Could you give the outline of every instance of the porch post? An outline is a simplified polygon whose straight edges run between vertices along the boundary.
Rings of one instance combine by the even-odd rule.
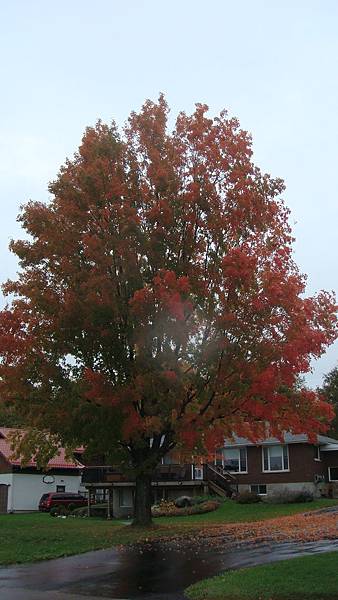
[[[112,516],[111,511],[111,488],[108,488],[108,498],[107,515],[107,519],[110,520]]]
[[[88,488],[88,503],[87,505],[88,517],[92,516],[91,515],[91,488]]]

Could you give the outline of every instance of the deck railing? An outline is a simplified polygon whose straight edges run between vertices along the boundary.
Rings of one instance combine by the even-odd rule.
[[[82,484],[97,484],[127,482],[133,482],[132,478],[125,475],[117,467],[111,466],[88,466],[83,469],[82,476]],[[169,464],[167,465],[159,465],[154,472],[153,481],[158,483],[165,482],[182,482],[193,481],[195,477],[193,465],[189,464]],[[231,490],[235,491],[237,487],[237,481],[235,476],[221,467],[217,467],[213,465],[207,464],[203,466],[203,477],[202,481],[208,482],[212,482],[225,491]]]
[[[86,466],[82,472],[82,483],[104,483],[125,482],[132,481],[132,478],[125,475],[116,467],[108,466]],[[189,481],[193,480],[193,473],[192,466],[187,464],[182,465],[176,464],[172,464],[168,465],[161,465],[156,468],[154,472],[153,481],[161,482],[162,481]]]
[[[231,473],[223,468],[208,464],[206,467],[206,480],[212,482],[226,492],[234,491],[238,491],[238,486],[236,477]]]

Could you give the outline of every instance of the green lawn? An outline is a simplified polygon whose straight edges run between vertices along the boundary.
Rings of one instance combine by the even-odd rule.
[[[53,518],[46,514],[34,513],[30,514],[24,514],[4,515],[0,516],[0,564],[20,563],[36,561],[74,554],[97,549],[108,548],[116,545],[130,543],[146,536],[145,532],[123,525],[117,521],[108,521],[100,519]],[[150,532],[149,536],[154,537],[161,534],[165,535],[168,528],[163,527]]]
[[[163,517],[155,519],[155,523],[168,524],[187,523],[191,524],[193,522],[199,525],[217,523],[248,522],[257,521],[282,516],[286,516],[330,506],[338,504],[338,499],[319,499],[308,503],[282,504],[270,504],[263,502],[256,504],[239,504],[230,500],[224,501],[217,510],[209,513],[184,517]]]
[[[223,575],[210,579],[205,580],[190,587],[185,592],[187,596],[193,600],[338,600],[338,551],[324,554],[297,558],[267,565],[227,572]]]
[[[240,505],[228,500],[221,505],[216,511],[202,515],[197,515],[184,517],[160,518],[154,520],[155,527],[149,530],[141,530],[124,525],[118,521],[107,521],[99,519],[51,518],[49,514],[43,513],[4,515],[0,515],[0,564],[21,563],[53,558],[74,554],[96,549],[107,548],[115,545],[126,544],[152,538],[188,534],[189,531],[223,523],[255,521],[302,512],[322,507],[338,504],[338,500],[321,500],[310,503],[287,505],[269,505],[265,504],[245,505]]]

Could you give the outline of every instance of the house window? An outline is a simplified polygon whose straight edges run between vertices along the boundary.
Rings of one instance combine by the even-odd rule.
[[[224,461],[224,453],[223,449],[218,449],[215,455],[215,457],[214,462],[215,466],[223,467]]]
[[[263,471],[289,471],[289,466],[288,447],[280,445],[276,445],[272,446],[263,446]]]
[[[174,456],[169,453],[163,456],[161,460],[161,464],[164,465],[178,464],[177,459],[176,461]]]
[[[320,447],[318,446],[314,446],[314,460],[319,461],[321,460],[320,451]]]
[[[246,448],[228,448],[224,450],[224,468],[229,471],[234,472],[238,472],[240,473],[247,472],[247,452]]]
[[[328,468],[329,474],[329,481],[331,482],[338,481],[338,467],[330,467]]]
[[[120,507],[127,508],[132,508],[133,506],[133,490],[129,488],[121,488],[119,491],[119,503]]]
[[[198,480],[203,480],[203,466],[194,466],[193,464],[193,479]]]
[[[65,485],[56,485],[56,493],[61,493],[65,492]]]
[[[250,487],[251,492],[260,495],[266,495],[267,493],[267,486],[264,484],[252,484]]]

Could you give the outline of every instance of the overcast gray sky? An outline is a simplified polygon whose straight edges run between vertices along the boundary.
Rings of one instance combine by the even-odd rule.
[[[10,238],[21,236],[16,219],[19,205],[30,199],[48,200],[47,183],[54,178],[65,157],[71,155],[79,145],[84,128],[100,118],[122,124],[131,110],[138,109],[146,98],[156,99],[160,90],[165,92],[174,115],[180,110],[192,111],[195,102],[206,102],[214,114],[225,107],[253,134],[255,161],[263,170],[284,178],[287,186],[285,200],[292,212],[291,221],[296,238],[295,255],[301,270],[308,274],[308,294],[323,289],[338,291],[337,246],[338,194],[338,2],[334,0],[211,0],[207,2],[198,0],[60,0],[53,2],[38,0],[11,0],[0,4],[0,54],[1,84],[0,107],[0,253],[0,282],[16,274],[16,261],[7,249]],[[322,375],[338,363],[338,343],[314,366],[314,372],[307,380],[313,386],[321,384]]]

